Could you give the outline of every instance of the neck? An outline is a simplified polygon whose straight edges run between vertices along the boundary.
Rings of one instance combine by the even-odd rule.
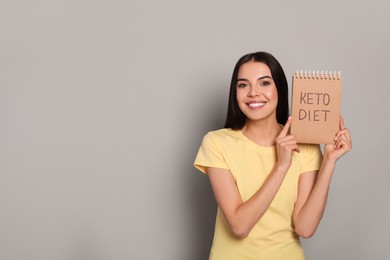
[[[246,137],[255,143],[262,146],[267,146],[267,147],[275,145],[275,139],[279,134],[282,128],[278,123],[276,119],[272,120],[264,120],[254,121],[248,120],[245,126],[243,127],[242,132]]]

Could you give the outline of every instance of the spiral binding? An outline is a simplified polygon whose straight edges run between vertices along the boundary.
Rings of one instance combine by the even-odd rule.
[[[319,70],[297,70],[294,74],[295,77],[301,79],[323,79],[336,80],[340,80],[341,78],[341,71],[331,71],[325,70],[327,71]]]

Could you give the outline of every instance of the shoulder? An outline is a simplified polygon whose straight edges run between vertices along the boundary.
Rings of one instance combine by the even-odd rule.
[[[220,129],[208,132],[204,137],[205,140],[210,140],[216,142],[222,142],[237,141],[239,138],[239,131],[230,129],[231,128],[222,128],[224,129]]]

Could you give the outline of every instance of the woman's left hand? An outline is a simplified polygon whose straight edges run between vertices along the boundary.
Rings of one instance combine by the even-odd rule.
[[[340,129],[336,134],[334,139],[335,143],[333,144],[329,144],[325,145],[324,150],[324,157],[327,159],[336,161],[352,149],[352,143],[349,130],[344,126],[344,121],[342,117],[340,115],[339,125]]]

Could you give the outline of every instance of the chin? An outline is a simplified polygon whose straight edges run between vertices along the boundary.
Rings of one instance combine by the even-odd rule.
[[[276,120],[276,114],[272,113],[268,114],[262,115],[260,115],[255,116],[255,115],[246,114],[247,120],[248,121],[258,121],[274,119]]]

